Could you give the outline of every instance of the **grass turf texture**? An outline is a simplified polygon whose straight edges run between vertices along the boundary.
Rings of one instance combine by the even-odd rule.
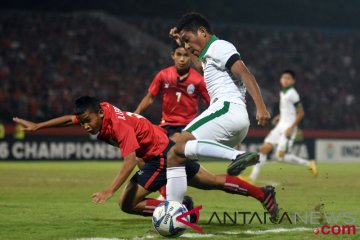
[[[157,239],[161,237],[152,231],[151,218],[126,214],[120,211],[117,204],[120,190],[105,205],[95,205],[91,203],[91,196],[93,192],[100,191],[106,188],[111,182],[121,163],[113,162],[0,162],[0,239],[59,239],[106,238],[132,239],[137,237]],[[314,211],[321,203],[326,213],[334,212],[338,214],[350,210],[358,223],[360,219],[360,209],[358,202],[360,195],[360,181],[358,181],[360,163],[319,163],[320,175],[315,179],[305,167],[276,163],[264,165],[259,180],[260,185],[272,182],[280,184],[276,188],[278,202],[282,210],[290,213]],[[238,216],[238,224],[232,225],[228,218],[227,224],[221,224],[215,219],[209,224],[207,224],[214,210],[223,222],[223,211],[233,213],[239,211],[264,213],[261,205],[254,199],[236,195],[232,195],[217,191],[206,191],[189,188],[188,194],[192,196],[195,202],[195,206],[203,205],[199,224],[204,230],[203,234],[215,234],[211,239],[324,239],[358,239],[360,232],[355,235],[315,235],[312,230],[322,225],[298,224],[289,224],[288,220],[276,225],[272,224],[261,224],[255,218],[251,224],[241,222],[243,215]],[[309,228],[309,230],[278,233],[268,233],[260,235],[246,233],[247,230],[253,231],[283,228],[298,228],[301,227]],[[215,173],[225,172],[227,162],[206,162],[202,164],[209,170]],[[195,239],[210,239],[198,235]],[[186,233],[199,233],[189,229]],[[339,221],[338,225],[345,224]]]

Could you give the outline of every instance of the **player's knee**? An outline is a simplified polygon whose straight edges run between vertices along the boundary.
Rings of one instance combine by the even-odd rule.
[[[182,132],[178,138],[176,143],[174,147],[174,150],[177,156],[180,157],[185,157],[185,153],[187,144],[192,140],[195,140],[195,138],[191,133],[187,132]]]
[[[170,167],[174,167],[184,163],[186,159],[178,156],[175,151],[175,148],[171,148],[167,154],[167,166]]]
[[[279,161],[283,161],[284,159],[285,153],[281,151],[277,151],[275,155],[277,160]]]
[[[272,149],[272,145],[267,143],[265,143],[261,145],[260,150],[259,148],[260,153],[264,154],[268,154],[271,150]]]
[[[119,201],[119,206],[121,210],[122,211],[126,213],[127,213],[131,214],[133,211],[133,207],[128,204],[127,205],[125,201]]]
[[[177,143],[176,143],[172,149],[173,149],[173,153],[178,157],[182,157],[186,156],[184,154],[184,150],[185,144]]]
[[[177,142],[179,137],[180,137],[180,133],[177,132],[175,133],[169,137],[172,141]]]

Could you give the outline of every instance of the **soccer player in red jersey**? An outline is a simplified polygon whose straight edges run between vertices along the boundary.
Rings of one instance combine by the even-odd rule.
[[[210,100],[203,77],[197,71],[190,67],[190,54],[182,47],[180,47],[174,40],[171,56],[174,62],[174,65],[162,70],[156,75],[148,89],[148,93],[142,100],[135,111],[135,113],[140,114],[152,104],[156,96],[162,91],[162,117],[160,126],[167,130],[168,136],[174,141],[176,141],[178,135],[186,125],[192,121],[198,115],[198,101],[200,97],[204,104],[209,104]]]
[[[162,186],[166,184],[166,178],[167,152],[175,144],[167,136],[164,130],[160,127],[152,124],[145,118],[140,115],[129,112],[125,112],[106,102],[100,102],[95,98],[87,96],[83,96],[76,100],[75,105],[75,115],[66,115],[43,122],[39,123],[34,123],[23,119],[17,118],[12,119],[17,123],[22,124],[24,131],[36,131],[40,129],[54,127],[64,127],[75,124],[78,124],[89,133],[93,135],[97,135],[98,139],[106,142],[120,148],[124,161],[120,169],[118,174],[106,190],[94,193],[91,200],[95,203],[104,203],[123,185],[137,164],[136,157],[142,158],[145,162],[144,167],[135,173],[124,189],[119,200],[119,205],[123,211],[127,213],[147,216],[151,216],[154,210],[162,201],[145,197],[150,193],[156,191]],[[266,191],[266,188],[260,188],[250,184],[234,176],[220,175],[215,175],[200,167],[198,163],[194,161],[189,161],[185,166],[189,185],[200,189],[209,190],[218,189],[229,193],[253,197],[262,203],[267,202],[276,202],[274,197]],[[270,211],[273,209],[266,209]]]

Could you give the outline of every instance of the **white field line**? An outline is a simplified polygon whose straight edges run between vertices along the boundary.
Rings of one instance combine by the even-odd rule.
[[[90,238],[79,238],[75,240],[124,240],[126,239],[113,238],[109,238],[97,237],[94,237]]]
[[[267,230],[259,230],[255,231],[251,230],[241,231],[234,232],[236,231],[230,231],[211,233],[206,234],[196,233],[186,233],[181,236],[181,237],[186,238],[209,238],[217,236],[226,235],[236,235],[243,234],[254,235],[258,235],[272,233],[292,232],[297,231],[312,231],[316,228],[311,228],[300,227],[296,228],[279,228]],[[141,238],[133,238],[133,240],[146,239],[150,239],[155,237],[152,235],[148,235]]]

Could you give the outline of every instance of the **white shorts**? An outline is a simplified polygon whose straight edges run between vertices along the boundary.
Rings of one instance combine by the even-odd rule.
[[[250,124],[246,107],[244,104],[234,103],[226,101],[217,101],[210,105],[208,109],[207,109],[198,116],[187,125],[184,130],[189,132],[193,134],[196,139],[202,139],[213,140],[228,146],[233,147],[240,142],[246,137]]]
[[[296,135],[297,129],[296,127],[289,139],[286,137],[285,132],[289,127],[290,126],[278,125],[267,135],[267,136],[264,141],[265,142],[272,144],[274,146],[278,145],[277,146],[276,152],[282,151],[286,153],[290,152],[292,146],[293,146]]]

